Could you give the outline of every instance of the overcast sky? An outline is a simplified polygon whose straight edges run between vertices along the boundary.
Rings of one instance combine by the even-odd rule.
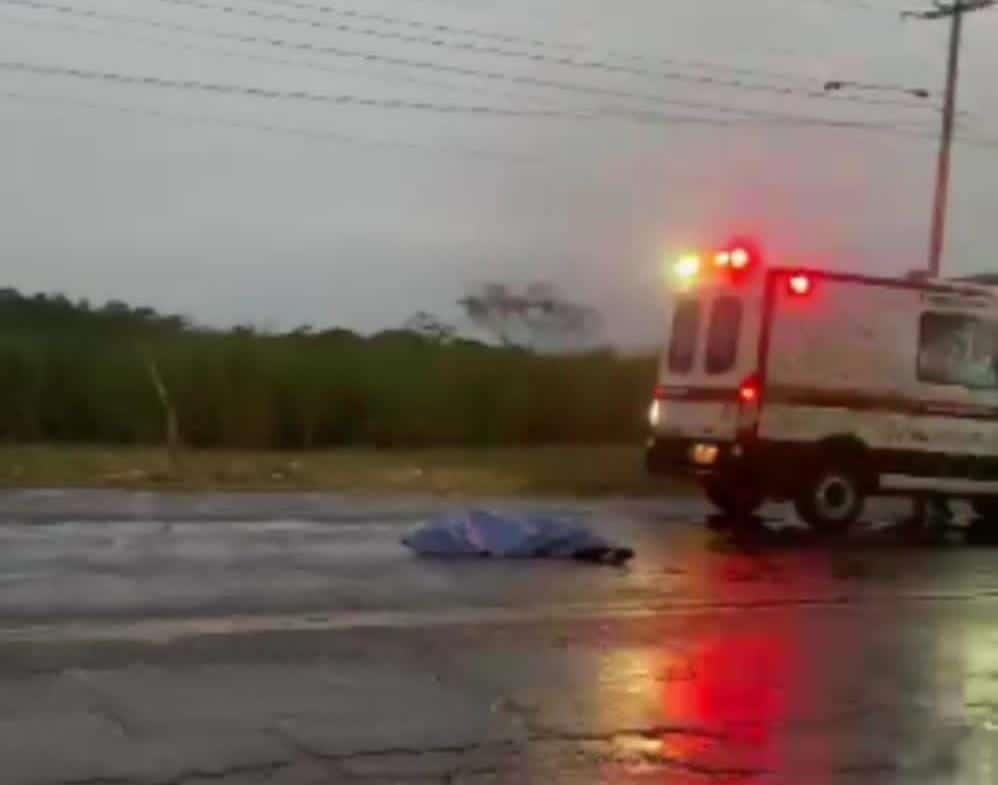
[[[0,195],[2,284],[100,302],[118,298],[220,325],[249,322],[265,328],[336,324],[367,331],[398,325],[419,309],[459,320],[454,302],[475,283],[547,281],[602,310],[613,341],[631,346],[653,343],[662,326],[663,259],[682,248],[707,246],[737,231],[757,235],[773,259],[890,274],[924,265],[936,145],[930,138],[807,125],[805,119],[847,120],[935,131],[945,49],[946,23],[899,21],[903,0],[285,0],[228,0],[237,7],[289,18],[269,19],[205,9],[222,0],[29,0],[30,8],[0,0],[0,61],[277,90],[527,112],[516,117],[233,95],[0,70]],[[961,144],[956,151],[947,269],[952,273],[994,268],[998,243],[998,10],[969,17],[961,101],[961,132],[991,146]],[[616,73],[459,48],[468,42],[554,56],[568,53],[660,74]],[[828,78],[929,88],[934,98],[920,102],[899,92],[845,89],[837,102],[813,96]],[[419,23],[406,26],[307,8],[321,5]],[[441,23],[437,46],[383,34],[421,35]],[[515,78],[489,79],[454,74],[452,65]],[[453,28],[508,34],[510,42],[460,34]],[[745,84],[794,87],[792,96],[745,88]],[[678,61],[670,66],[620,57],[638,53]],[[290,45],[239,42],[231,36],[261,36]],[[769,113],[732,123],[734,108]],[[407,63],[331,54],[333,48]],[[742,87],[687,81],[703,75]],[[554,81],[561,87],[527,86],[522,79]],[[51,6],[94,12],[98,17],[61,12]],[[707,68],[701,62],[772,74]],[[309,42],[328,51],[302,51]]]

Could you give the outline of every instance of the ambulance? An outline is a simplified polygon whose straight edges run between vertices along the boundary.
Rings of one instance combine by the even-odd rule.
[[[895,278],[766,264],[757,248],[735,242],[708,254],[687,254],[675,264],[676,292],[649,417],[651,432],[646,451],[646,469],[656,476],[695,476],[710,501],[733,519],[744,520],[767,500],[792,501],[799,516],[813,528],[830,533],[844,531],[860,517],[869,496],[888,495],[968,500],[983,517],[998,515],[998,288],[988,276],[954,279]]]

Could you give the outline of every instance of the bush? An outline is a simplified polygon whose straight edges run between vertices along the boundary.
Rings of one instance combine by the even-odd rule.
[[[120,307],[94,311],[59,300],[16,300],[16,320],[0,306],[0,326],[6,327],[0,346],[0,377],[5,405],[0,410],[0,440],[153,443],[163,440],[163,413],[147,368],[150,361],[160,370],[179,417],[183,439],[194,447],[311,448],[352,445],[405,446],[409,447],[632,442],[644,431],[644,415],[656,367],[652,357],[626,357],[607,350],[577,355],[553,356],[459,340],[442,342],[403,331],[391,331],[366,339],[343,330],[317,334],[265,335],[246,330],[219,332],[192,329],[178,319]]]

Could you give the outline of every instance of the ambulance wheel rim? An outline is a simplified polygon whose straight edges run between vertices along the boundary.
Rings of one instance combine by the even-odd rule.
[[[856,503],[857,494],[852,482],[846,477],[836,474],[824,476],[815,488],[815,506],[817,511],[824,519],[832,521],[848,518]]]

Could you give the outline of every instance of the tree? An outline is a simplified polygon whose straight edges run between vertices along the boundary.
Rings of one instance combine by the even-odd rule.
[[[131,314],[131,307],[126,303],[116,300],[111,300],[104,305],[103,309],[104,313],[113,316],[123,316]]]
[[[532,283],[519,293],[504,284],[489,282],[459,301],[470,321],[490,334],[504,346],[523,346],[534,349],[575,348],[591,344],[602,330],[602,321],[595,308],[563,298],[550,283]]]
[[[403,324],[403,329],[438,343],[450,343],[456,335],[456,328],[446,323],[426,311],[419,311]]]
[[[158,365],[150,355],[146,355],[145,360],[147,373],[162,407],[164,419],[164,432],[171,475],[175,477],[179,475],[181,467],[180,463],[181,435],[179,419],[173,399],[164,381]]]

